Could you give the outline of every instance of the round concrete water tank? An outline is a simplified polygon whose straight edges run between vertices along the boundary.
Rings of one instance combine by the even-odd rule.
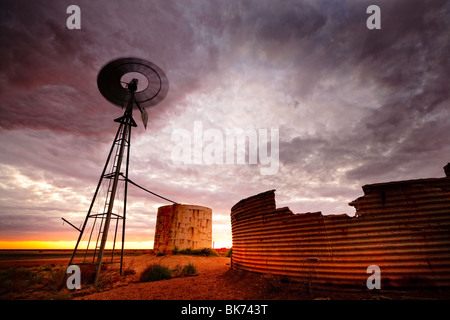
[[[154,248],[154,253],[166,253],[170,252],[176,247],[180,250],[189,249],[196,250],[194,249],[211,248],[212,236],[212,209],[203,206],[180,204],[176,204],[159,207],[158,210],[155,229]]]

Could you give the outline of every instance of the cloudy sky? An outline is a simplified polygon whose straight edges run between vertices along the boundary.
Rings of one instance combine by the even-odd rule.
[[[379,182],[444,176],[443,167],[450,159],[449,56],[450,2],[437,0],[370,1],[306,0],[205,0],[77,1],[0,0],[0,248],[43,246],[72,248],[79,232],[62,222],[61,216],[78,226],[83,222],[117,128],[113,119],[122,115],[122,110],[108,102],[99,92],[96,81],[99,70],[111,60],[123,57],[136,57],[151,61],[165,71],[170,83],[169,93],[162,103],[148,109],[149,123],[145,131],[138,117],[131,144],[130,179],[142,186],[177,202],[207,206],[213,209],[213,239],[216,247],[231,245],[230,209],[240,199],[275,188],[278,207],[289,206],[294,213],[321,211],[325,214],[355,213],[347,203],[362,195],[361,185]],[[201,123],[203,133],[213,129],[225,137],[226,129],[279,130],[279,168],[275,175],[261,175],[264,164],[175,163],[172,155],[177,143],[172,140],[173,132],[194,132],[195,122]],[[127,213],[127,240],[130,247],[152,248],[157,207],[168,204],[131,185]],[[68,30],[66,8],[73,3],[81,8],[81,30]],[[373,3],[381,8],[381,30],[368,30],[366,8]]]

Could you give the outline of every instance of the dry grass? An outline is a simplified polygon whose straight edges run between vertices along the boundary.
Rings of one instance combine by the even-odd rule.
[[[23,267],[11,267],[0,270],[0,299],[70,299],[71,297],[70,293],[62,290],[64,286],[65,267],[61,265],[41,265],[43,266]]]

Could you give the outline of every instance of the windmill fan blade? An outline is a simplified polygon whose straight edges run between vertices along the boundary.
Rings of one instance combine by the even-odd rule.
[[[167,94],[169,89],[169,85],[168,80],[164,72],[156,65],[148,61],[137,58],[120,58],[109,63],[103,67],[98,76],[97,81],[98,87],[101,93],[107,100],[116,105],[121,106],[123,100],[128,101],[130,95],[128,90],[122,86],[121,78],[126,74],[131,73],[139,73],[148,80],[148,85],[144,90],[135,92],[135,97],[142,107],[151,107],[157,104],[163,100]]]
[[[141,110],[141,118],[144,125],[145,130],[147,125],[148,119],[148,114],[144,108],[142,109]]]

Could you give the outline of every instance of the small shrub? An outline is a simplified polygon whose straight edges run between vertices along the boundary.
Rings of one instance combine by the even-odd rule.
[[[179,249],[178,254],[185,255],[191,255],[193,254],[191,249],[182,249],[184,250],[180,250]]]
[[[62,281],[65,285],[66,270],[65,266],[59,266],[53,268],[49,271],[44,274],[43,284],[44,283],[46,288],[50,290],[60,290]]]
[[[95,278],[96,270],[96,266],[94,265],[89,265],[85,264],[87,265],[80,265],[81,282],[82,286],[93,284]]]
[[[136,271],[134,269],[130,268],[126,268],[122,270],[122,274],[123,276],[134,275],[136,274]]]
[[[219,256],[219,254],[214,250],[210,248],[204,248],[200,250],[200,254],[198,255],[205,256]]]
[[[177,264],[172,270],[174,276],[180,276],[182,272],[182,266],[179,264]]]
[[[158,252],[156,256],[158,257],[163,256],[165,256],[165,253],[161,252]]]
[[[179,264],[175,266],[172,270],[172,273],[174,277],[183,277],[194,276],[198,274],[198,271],[194,264],[190,263],[189,264],[182,266]]]
[[[227,252],[226,257],[231,257],[232,255],[232,248],[229,248],[231,249]]]
[[[178,253],[178,254],[189,255],[207,256],[218,256],[218,253],[214,250],[210,248],[204,248],[202,249],[198,249],[194,250],[190,249],[179,250]]]
[[[21,292],[25,291],[29,284],[29,282],[32,278],[30,270],[22,267],[18,268],[11,267],[11,268],[4,270],[0,271],[0,295],[6,294],[11,291],[16,292]]]
[[[175,246],[173,250],[172,249],[172,254],[175,255],[177,255],[179,253],[179,249],[178,246]]]
[[[51,271],[52,269],[53,267],[54,269],[55,265],[44,265],[39,268],[43,271]]]
[[[134,260],[130,260],[132,261],[129,263],[124,263],[124,265],[122,270],[122,274],[123,276],[134,275],[136,274],[136,272],[134,268]]]
[[[183,276],[193,276],[198,274],[197,268],[196,268],[194,264],[190,263],[189,263],[182,268],[181,272]]]
[[[170,269],[166,266],[165,266],[158,264],[152,264],[143,271],[140,276],[140,282],[157,281],[167,279],[171,279],[172,277],[172,273]]]

